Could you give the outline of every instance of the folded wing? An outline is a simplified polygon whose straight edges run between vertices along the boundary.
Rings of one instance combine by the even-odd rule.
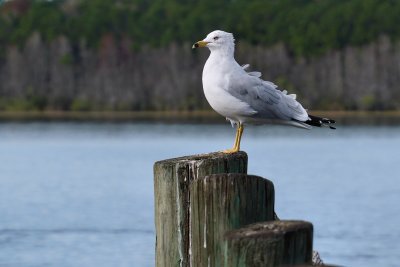
[[[292,94],[288,95],[286,90],[281,91],[274,83],[260,79],[261,73],[257,72],[246,72],[245,70],[248,66],[244,65],[242,70],[237,73],[233,74],[228,77],[229,82],[227,88],[225,88],[229,93],[240,100],[249,104],[257,113],[253,115],[255,119],[278,121],[296,121],[303,122],[307,121],[309,117],[306,111],[298,101],[296,101],[296,95]]]

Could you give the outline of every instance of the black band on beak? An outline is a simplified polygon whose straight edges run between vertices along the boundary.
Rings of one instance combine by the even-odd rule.
[[[195,45],[194,43],[192,47],[193,49],[197,48],[206,47],[208,43],[209,42],[203,41],[200,41],[196,42]]]

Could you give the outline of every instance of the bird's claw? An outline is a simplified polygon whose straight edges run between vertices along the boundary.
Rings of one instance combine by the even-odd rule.
[[[232,154],[237,152],[240,150],[237,148],[232,148],[230,149],[229,149],[221,151],[222,153],[227,154]]]

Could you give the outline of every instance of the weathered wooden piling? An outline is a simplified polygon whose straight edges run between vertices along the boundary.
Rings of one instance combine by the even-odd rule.
[[[197,179],[211,174],[226,173],[247,173],[247,154],[243,152],[232,154],[215,153],[177,158],[156,162],[154,166],[154,179],[156,231],[156,266],[189,266],[189,210],[190,193],[188,189],[190,182]]]
[[[313,228],[311,223],[303,221],[268,221],[249,225],[245,227],[226,233],[224,243],[224,251],[226,256],[226,260],[224,266],[237,267],[241,266],[264,267],[272,267],[286,265],[294,265],[298,264],[311,263],[312,259],[312,250]]]
[[[225,256],[223,249],[223,243],[225,232],[256,222],[273,220],[274,216],[274,188],[272,182],[257,176],[251,176],[244,174],[215,174],[201,178],[192,182],[189,189],[191,193],[190,206],[190,230],[189,234],[190,266],[224,266]]]
[[[247,175],[247,154],[242,152],[231,154],[216,153],[178,158],[156,162],[154,168],[155,212],[156,238],[156,266],[212,266],[216,267],[247,266],[278,266],[276,264],[306,264],[311,262],[312,246],[312,227],[310,223],[294,221],[274,221],[274,188],[272,182],[260,177]]]

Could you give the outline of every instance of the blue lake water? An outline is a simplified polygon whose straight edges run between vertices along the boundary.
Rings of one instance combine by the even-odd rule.
[[[100,123],[45,122],[15,123],[0,123],[0,266],[15,267],[51,266],[64,267],[154,266],[153,163],[158,160],[185,155],[215,151],[231,147],[235,131],[227,124],[212,124]],[[316,129],[310,131],[286,127],[264,126],[246,128],[241,147],[249,154],[249,173],[266,177],[274,182],[276,193],[276,212],[283,219],[304,219],[314,223],[314,248],[319,251],[325,262],[344,266],[381,267],[399,266],[400,254],[400,157],[400,126],[339,126],[338,130]]]

